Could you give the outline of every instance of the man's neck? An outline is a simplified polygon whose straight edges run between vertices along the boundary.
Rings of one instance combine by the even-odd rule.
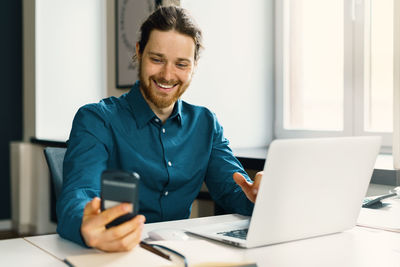
[[[157,107],[152,103],[149,100],[148,102],[150,107],[158,118],[163,122],[161,123],[165,123],[165,121],[169,118],[172,113],[174,106],[174,104],[166,108],[163,108],[161,109]]]
[[[146,102],[147,102],[149,106],[155,114],[164,124],[166,120],[167,120],[172,113],[175,103],[174,103],[168,107],[164,108],[159,108],[156,106],[150,101],[145,97],[144,98]],[[144,96],[143,93],[142,95]]]

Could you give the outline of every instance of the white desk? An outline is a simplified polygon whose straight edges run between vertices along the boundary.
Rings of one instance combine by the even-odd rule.
[[[65,266],[65,264],[60,261],[41,249],[21,238],[15,238],[17,239],[1,240],[0,243],[0,266],[23,266],[52,267]]]
[[[396,233],[359,227],[356,227],[348,231],[341,233],[320,237],[251,249],[243,249],[204,239],[203,247],[204,251],[210,251],[210,247],[216,248],[212,256],[213,260],[220,255],[219,248],[222,250],[221,257],[228,252],[237,260],[257,262],[259,267],[266,266],[348,266],[356,267],[381,266],[400,266],[400,233]],[[56,235],[47,235],[24,238],[60,260],[72,255],[79,255],[89,253],[102,253],[94,250],[83,248],[75,244],[65,240]],[[143,238],[147,237],[147,232],[153,229],[160,228],[177,228],[182,229],[191,225],[206,224],[211,222],[228,220],[235,215],[218,216],[184,220],[150,224],[145,225]],[[190,240],[180,242],[189,242],[200,238],[192,236]],[[204,258],[208,257],[199,250],[197,254],[201,254]],[[227,260],[222,257],[221,260]]]

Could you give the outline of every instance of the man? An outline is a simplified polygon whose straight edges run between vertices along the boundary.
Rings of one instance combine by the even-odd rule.
[[[61,236],[81,244],[107,251],[123,251],[130,250],[139,243],[144,222],[153,222],[189,218],[191,206],[205,180],[213,200],[229,212],[251,215],[256,196],[261,174],[257,174],[253,184],[238,161],[233,155],[223,135],[223,131],[214,114],[205,108],[189,104],[179,99],[190,84],[198,60],[201,47],[201,32],[185,10],[177,7],[162,7],[155,11],[142,25],[140,39],[136,46],[136,56],[139,63],[139,80],[129,92],[118,98],[112,97],[103,100],[99,103],[86,105],[79,110],[74,119],[64,163],[64,179],[63,190],[57,205],[57,213],[59,221],[57,231]],[[122,169],[128,171],[135,171],[140,174],[139,211],[140,215],[118,226],[107,229],[105,225],[120,216],[130,211],[131,207],[125,203],[101,212],[100,207],[100,175],[106,169]]]

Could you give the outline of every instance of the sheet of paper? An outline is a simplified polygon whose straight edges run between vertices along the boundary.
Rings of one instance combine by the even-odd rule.
[[[362,208],[359,217],[357,221],[357,225],[362,226],[380,229],[397,232],[400,232],[400,199],[390,199],[383,202],[392,204],[391,205],[380,209],[372,209]]]

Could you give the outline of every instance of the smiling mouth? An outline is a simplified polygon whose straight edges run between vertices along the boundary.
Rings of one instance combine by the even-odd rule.
[[[153,80],[153,81],[157,87],[164,91],[170,91],[179,83],[172,84],[164,83],[160,83],[155,80]]]

